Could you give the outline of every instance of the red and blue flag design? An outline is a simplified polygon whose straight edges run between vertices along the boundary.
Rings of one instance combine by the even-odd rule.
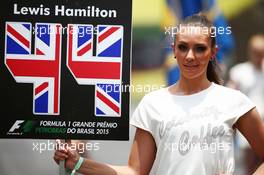
[[[31,37],[32,27],[31,23],[21,22],[6,22],[5,46],[5,63],[7,67],[17,83],[34,83],[33,96],[33,113],[37,115],[59,115],[60,109],[60,71],[61,49],[61,25],[53,23],[36,23],[34,30],[35,36],[35,45],[34,54],[31,54]]]
[[[96,31],[92,25],[76,24],[68,24],[68,50],[67,65],[76,80],[78,84],[87,85],[95,85],[95,116],[102,116],[115,117],[121,115],[121,91],[122,65],[123,26],[109,25],[98,25]],[[98,32],[97,33],[96,43],[93,42],[94,31]],[[93,54],[94,43],[96,46],[96,54]],[[112,88],[109,87],[116,87]]]

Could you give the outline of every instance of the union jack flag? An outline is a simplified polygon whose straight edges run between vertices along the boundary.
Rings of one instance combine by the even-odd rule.
[[[104,116],[115,117],[121,115],[121,92],[122,64],[123,26],[107,25],[97,25],[96,52],[95,56],[93,56],[93,35],[94,29],[92,25],[76,24],[68,24],[68,50],[67,65],[76,80],[78,84],[89,85],[95,85],[95,116]]]
[[[61,24],[41,23],[35,23],[35,48],[34,50],[35,54],[31,54],[31,37],[32,27],[31,23],[21,22],[6,22],[5,45],[5,64],[17,83],[34,83],[33,96],[33,113],[39,115],[58,115],[60,110],[60,74],[61,40]]]

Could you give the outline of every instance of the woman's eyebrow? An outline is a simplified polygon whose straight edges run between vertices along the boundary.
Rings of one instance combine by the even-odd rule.
[[[188,45],[188,43],[184,41],[178,41],[178,43]]]
[[[198,43],[194,45],[197,46],[207,47],[207,44],[205,43]]]

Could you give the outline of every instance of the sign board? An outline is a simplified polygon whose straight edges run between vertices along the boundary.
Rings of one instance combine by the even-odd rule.
[[[132,0],[117,0],[113,1],[105,0],[60,0],[56,1],[38,0],[9,0],[3,4],[0,13],[1,40],[0,49],[1,53],[0,66],[0,97],[1,101],[0,124],[0,138],[19,138],[52,139],[58,138],[65,139],[117,140],[129,140],[129,101],[131,29]]]

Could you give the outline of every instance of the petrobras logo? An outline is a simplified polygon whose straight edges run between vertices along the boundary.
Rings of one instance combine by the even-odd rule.
[[[14,124],[11,127],[7,133],[7,135],[23,135],[23,134],[28,132],[31,131],[34,125],[34,122],[32,121],[26,121],[25,123],[25,120],[16,120]]]
[[[32,24],[27,22],[6,22],[5,33],[5,64],[11,74],[17,83],[33,83],[33,114],[38,115],[60,115],[61,65],[62,31],[62,25],[58,23],[36,23],[34,28],[35,40],[35,46],[33,55],[31,52],[31,47],[33,44],[31,40],[32,32]],[[111,92],[107,91],[106,87],[111,86],[121,86],[122,78],[123,42],[123,35],[124,31],[123,26],[117,25],[100,25],[96,26],[97,30],[96,35],[96,40],[93,39],[94,35],[94,26],[89,24],[68,24],[67,29],[67,66],[78,85],[91,85],[95,86],[95,93],[94,112],[95,116],[116,117],[121,117],[121,89]],[[93,45],[97,48],[93,52]],[[92,32],[83,33],[84,30]]]

